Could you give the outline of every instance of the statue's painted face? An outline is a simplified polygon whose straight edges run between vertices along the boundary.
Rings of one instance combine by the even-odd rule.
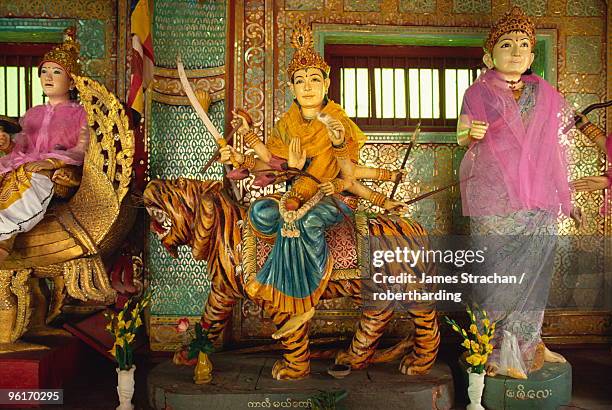
[[[40,69],[40,79],[41,85],[46,96],[51,98],[64,97],[68,97],[72,81],[68,74],[59,64],[52,62],[45,62]]]
[[[321,107],[329,86],[330,82],[329,78],[324,78],[323,73],[317,68],[298,69],[293,76],[293,82],[289,84],[291,89],[300,105],[304,108],[312,108]]]
[[[498,71],[503,74],[512,75],[520,75],[526,71],[531,65],[534,59],[531,44],[528,37],[524,32],[518,31],[507,33],[501,36],[493,48],[492,55],[485,54],[484,61],[486,65],[490,68],[494,67]]]

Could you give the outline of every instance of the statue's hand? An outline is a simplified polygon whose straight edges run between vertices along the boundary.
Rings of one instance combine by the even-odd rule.
[[[197,99],[204,111],[208,112],[212,99],[209,92],[205,90],[197,89],[194,93]]]
[[[388,199],[386,199],[384,204],[384,208],[385,210],[394,212],[402,214],[408,212],[408,205],[400,201],[396,201]]]
[[[609,185],[609,181],[608,176],[605,175],[601,176],[590,176],[581,178],[570,183],[571,187],[578,192],[587,192],[601,190],[607,188]]]
[[[408,171],[404,169],[400,170],[392,171],[392,177],[391,181],[396,181],[396,180],[399,176],[399,182],[402,182],[406,177],[408,173]]]
[[[58,169],[53,173],[52,180],[54,182],[64,186],[73,187],[79,186],[80,180],[79,175],[75,169],[70,167],[63,167]]]
[[[319,189],[327,196],[332,195],[335,193],[335,189],[333,183],[330,181],[323,183],[318,185]]]
[[[577,123],[576,122],[576,126],[580,129],[587,125],[590,121],[589,120],[586,116],[580,113],[577,113],[576,115],[579,119]]]
[[[571,211],[570,212],[570,216],[571,218],[574,222],[577,229],[580,229],[586,222],[586,217],[582,211],[581,207],[573,206]]]
[[[36,161],[34,162],[30,162],[25,165],[25,169],[26,171],[35,173],[44,170],[51,170],[55,169],[54,165],[49,161]]]
[[[332,144],[338,146],[344,143],[345,139],[345,130],[343,124],[338,120],[326,114],[322,113],[318,117],[319,121],[326,125],[328,129],[328,136]]]
[[[485,122],[482,121],[472,120],[468,135],[472,138],[476,140],[482,140],[484,137],[487,131],[489,124]]]
[[[0,150],[6,150],[9,148],[11,141],[10,135],[3,130],[0,129]]]
[[[238,128],[237,132],[239,136],[243,136],[247,134],[251,129],[247,120],[244,116],[240,115],[240,113],[235,110],[232,111],[233,117],[231,121],[231,126],[234,128]]]
[[[293,138],[290,142],[289,146],[288,157],[288,165],[290,168],[303,169],[306,159],[306,151],[301,149],[301,143],[299,138]]]
[[[351,178],[337,178],[331,181],[326,182],[318,185],[319,189],[326,195],[332,195],[336,193],[340,193],[348,189],[352,186],[354,181]]]
[[[244,161],[244,155],[235,150],[233,146],[228,145],[219,149],[220,156],[218,162],[222,163],[226,165],[232,165],[232,159],[239,164],[242,164]]]

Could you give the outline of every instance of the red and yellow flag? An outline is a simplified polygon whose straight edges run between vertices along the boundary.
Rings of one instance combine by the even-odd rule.
[[[144,91],[150,83],[153,77],[154,60],[151,27],[150,9],[148,0],[131,0],[131,13],[130,17],[132,41],[131,76],[127,104],[131,108],[141,116],[144,114]]]

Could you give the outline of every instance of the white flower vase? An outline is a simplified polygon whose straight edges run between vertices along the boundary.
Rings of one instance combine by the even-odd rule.
[[[467,406],[465,410],[484,410],[484,408],[481,404],[481,400],[484,388],[484,383],[485,373],[472,373],[470,368],[468,371],[469,383],[467,391],[470,402]]]
[[[133,410],[134,408],[131,402],[134,392],[135,381],[134,378],[134,372],[137,366],[133,365],[129,370],[121,370],[118,368],[116,369],[118,377],[117,391],[119,399],[119,405],[115,410]]]

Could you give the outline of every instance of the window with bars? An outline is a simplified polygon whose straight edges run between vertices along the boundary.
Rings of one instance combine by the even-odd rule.
[[[481,70],[483,50],[479,47],[382,46],[341,45],[332,44],[325,46],[325,56],[331,67],[330,75],[331,83],[329,93],[331,98],[341,104],[352,119],[365,131],[406,131],[412,129],[420,121],[422,131],[454,132],[464,92],[472,83]]]
[[[46,99],[39,81],[37,67],[43,55],[52,48],[55,44],[2,44],[2,51],[0,51],[0,115],[12,117],[22,117],[30,107],[44,103]]]

